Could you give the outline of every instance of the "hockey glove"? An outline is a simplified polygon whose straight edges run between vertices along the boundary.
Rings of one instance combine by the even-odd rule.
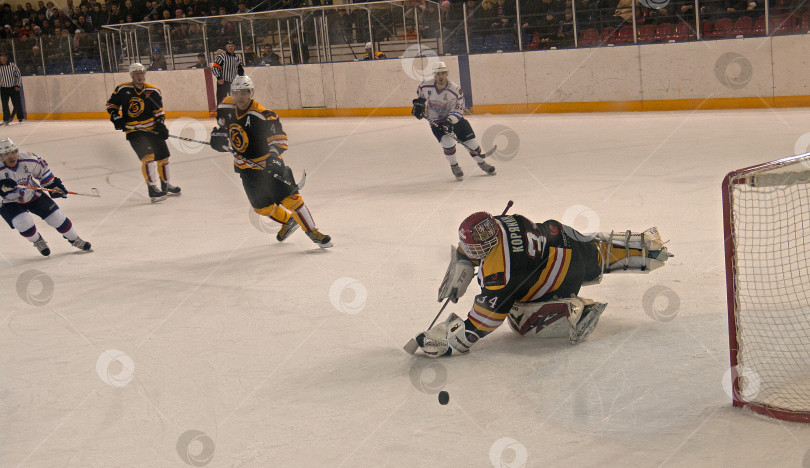
[[[443,134],[448,135],[453,133],[453,124],[450,122],[446,120],[443,121],[435,123],[439,129]]]
[[[269,158],[265,160],[265,165],[263,170],[272,174],[283,174],[286,166],[283,161],[279,158],[277,154],[271,151]]]
[[[11,179],[5,178],[0,180],[0,196],[5,196],[13,192],[17,189],[17,182]]]
[[[116,130],[125,130],[125,123],[123,118],[120,114],[116,113],[111,115],[110,119],[112,123],[113,123]]]
[[[67,198],[67,190],[60,179],[58,177],[54,177],[51,183],[44,187],[54,190],[57,190],[57,192],[48,192],[52,198]]]
[[[220,152],[230,152],[230,142],[228,133],[227,129],[223,127],[219,127],[212,130],[210,138],[210,144],[213,149]]]
[[[161,139],[166,140],[169,138],[169,131],[168,129],[162,121],[157,121],[154,128],[155,132]]]
[[[426,107],[426,100],[422,97],[412,100],[413,106],[411,113],[418,119],[421,119],[425,117]]]
[[[455,314],[451,313],[449,317],[443,322],[431,329],[419,334],[416,338],[417,343],[423,351],[428,357],[435,358],[443,356],[451,356],[455,350],[455,354],[463,354],[468,352],[470,348],[478,339],[478,335],[473,332],[467,332],[465,322]]]

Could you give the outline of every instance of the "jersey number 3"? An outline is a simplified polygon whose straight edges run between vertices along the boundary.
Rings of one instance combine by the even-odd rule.
[[[545,236],[538,235],[531,232],[526,232],[527,242],[527,253],[530,257],[535,258],[539,252],[541,255],[546,245],[547,240]]]

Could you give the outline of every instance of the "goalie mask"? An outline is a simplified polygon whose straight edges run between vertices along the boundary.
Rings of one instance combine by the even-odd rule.
[[[461,224],[459,228],[459,237],[460,241],[459,246],[466,256],[473,259],[484,259],[488,254],[499,242],[498,235],[498,229],[494,219],[488,212],[477,212],[467,217]]]

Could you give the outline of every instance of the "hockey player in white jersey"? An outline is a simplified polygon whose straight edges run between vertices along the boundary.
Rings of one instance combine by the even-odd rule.
[[[69,220],[54,201],[45,193],[28,187],[38,187],[37,180],[43,187],[56,191],[52,193],[55,198],[67,197],[67,191],[61,180],[53,175],[45,160],[30,152],[20,152],[16,144],[10,138],[2,138],[0,142],[0,157],[3,163],[0,167],[0,193],[2,204],[0,208],[0,214],[12,229],[16,229],[20,234],[34,244],[42,255],[46,256],[50,255],[50,249],[41,234],[37,232],[31,213],[36,214],[56,230],[75,247],[83,251],[91,251],[91,244],[81,239]]]
[[[433,132],[443,149],[445,156],[450,164],[453,175],[459,180],[463,179],[464,173],[457,161],[456,154],[456,140],[453,135],[466,146],[470,155],[484,172],[491,175],[495,175],[495,168],[485,161],[480,146],[468,121],[462,116],[465,108],[464,97],[460,86],[448,80],[448,69],[444,62],[438,62],[434,68],[434,78],[423,81],[417,89],[417,98],[413,100],[412,114],[419,119],[426,118],[430,124]]]

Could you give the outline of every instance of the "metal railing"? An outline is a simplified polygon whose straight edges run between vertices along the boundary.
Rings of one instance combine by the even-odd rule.
[[[228,40],[233,40],[246,66],[265,66],[362,60],[381,52],[388,58],[398,58],[409,48],[417,54],[468,54],[664,42],[689,41],[743,36],[750,37],[780,34],[806,33],[810,27],[810,2],[801,2],[794,9],[789,0],[765,0],[764,4],[748,0],[738,0],[737,9],[730,10],[717,0],[610,0],[615,6],[605,7],[605,0],[573,0],[567,10],[554,0],[501,0],[438,2],[431,0],[391,0],[378,2],[312,7],[241,14],[107,25],[100,32],[70,34],[65,30],[58,36],[37,36],[0,40],[0,50],[9,53],[25,76],[79,73],[102,73],[122,71],[131,63],[140,62],[152,69],[174,70],[195,67],[199,53],[203,55],[202,63],[209,64]],[[371,43],[371,51],[367,52],[365,43]]]

